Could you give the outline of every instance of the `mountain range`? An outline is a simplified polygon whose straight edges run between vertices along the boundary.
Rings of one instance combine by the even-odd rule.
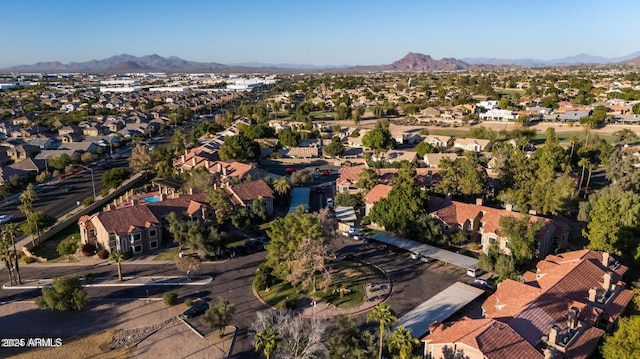
[[[289,73],[304,70],[319,71],[323,70],[336,71],[449,71],[462,70],[482,65],[499,66],[511,65],[516,66],[542,67],[547,66],[565,66],[585,64],[614,64],[619,63],[640,64],[640,51],[622,57],[608,58],[584,54],[569,57],[547,60],[542,60],[529,58],[517,59],[483,58],[444,58],[437,60],[428,55],[410,52],[401,59],[390,64],[381,65],[355,66],[322,66],[284,63],[272,64],[256,62],[233,64],[226,65],[214,62],[198,62],[185,60],[175,56],[165,57],[155,54],[138,57],[126,54],[118,55],[100,60],[93,60],[85,62],[72,62],[64,64],[60,62],[41,62],[29,65],[19,65],[3,70],[7,72],[86,72],[109,73],[136,72],[250,72]]]

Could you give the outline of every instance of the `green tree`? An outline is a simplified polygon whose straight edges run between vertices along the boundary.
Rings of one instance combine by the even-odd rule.
[[[20,232],[16,224],[10,223],[6,224],[2,230],[2,239],[7,241],[12,244],[13,250],[13,256],[14,262],[13,266],[15,270],[16,280],[18,284],[22,284],[19,266],[16,244],[16,238]]]
[[[429,143],[427,142],[422,141],[416,145],[415,150],[417,154],[417,155],[420,159],[424,158],[424,155],[428,153],[437,153],[438,149]]]
[[[233,314],[235,313],[235,306],[226,299],[219,298],[218,302],[210,306],[208,310],[204,313],[201,319],[202,324],[211,328],[219,330],[220,335],[224,334],[225,327],[231,322]]]
[[[214,183],[218,181],[218,176],[210,172],[204,167],[199,167],[188,171],[189,178],[184,186],[188,189],[193,189],[197,193],[206,193],[212,188]]]
[[[504,216],[499,219],[500,236],[507,238],[509,248],[517,263],[525,263],[533,259],[536,253],[536,236],[545,223],[540,220],[532,223],[530,215],[522,215],[517,218],[514,216]]]
[[[411,330],[407,329],[402,326],[398,326],[393,332],[390,339],[389,346],[390,351],[394,350],[398,350],[399,354],[399,359],[409,359],[414,349],[420,345],[420,341],[411,334]]]
[[[62,311],[69,310],[80,310],[85,306],[87,293],[82,286],[79,277],[61,277],[63,278],[54,279],[51,288],[42,288],[42,296],[36,299],[36,303],[39,307]]]
[[[636,253],[638,246],[637,234],[640,223],[640,195],[630,191],[623,191],[617,188],[605,188],[589,196],[588,202],[581,203],[578,219],[588,222],[585,230],[583,228],[583,235],[588,238],[590,249],[621,254],[625,252]]]
[[[0,236],[0,257],[4,261],[6,269],[9,274],[10,284],[13,285],[17,283],[17,280],[14,279],[13,266],[12,262],[13,262],[14,253],[11,249],[11,243],[6,236]]]
[[[378,172],[374,169],[366,167],[360,172],[358,176],[358,180],[355,185],[357,188],[362,189],[364,193],[368,193],[374,187],[379,184],[380,178]]]
[[[352,194],[344,192],[340,192],[342,193],[337,193],[334,199],[334,203],[338,206],[352,207],[357,208],[363,206],[363,201],[362,196],[356,194]]]
[[[59,243],[57,247],[57,251],[60,256],[68,256],[68,259],[70,259],[72,255],[76,253],[79,247],[79,241],[73,237],[68,237],[70,238],[66,238]]]
[[[482,167],[479,163],[478,157],[474,154],[471,154],[453,161],[445,157],[440,161],[439,172],[441,180],[435,189],[436,192],[446,194],[460,194],[469,197],[483,195],[486,182],[486,175]]]
[[[377,322],[379,325],[379,351],[378,358],[382,359],[383,341],[386,332],[384,330],[397,322],[397,317],[392,313],[391,309],[388,305],[384,304],[377,304],[373,309],[367,316],[367,322]]]
[[[112,250],[109,256],[109,260],[116,263],[117,265],[118,277],[119,281],[123,281],[121,262],[125,260],[127,258],[126,257],[125,253],[119,250],[113,249],[115,250]]]
[[[266,232],[271,240],[266,246],[268,252],[266,256],[266,262],[267,266],[273,269],[273,275],[282,280],[287,280],[292,270],[293,265],[299,254],[299,249],[304,240],[320,240],[323,235],[321,225],[319,220],[309,213],[305,213],[303,208],[297,208],[293,213],[289,213],[284,217],[278,218],[271,222]]]
[[[274,352],[278,342],[279,341],[278,334],[273,328],[269,327],[257,333],[256,332],[255,342],[254,346],[256,350],[262,350],[266,358],[266,359],[270,359],[271,353]]]
[[[323,148],[323,152],[325,156],[332,157],[332,158],[337,157],[341,155],[344,149],[344,146],[342,142],[336,137],[335,136],[331,143]]]
[[[329,332],[327,341],[329,345],[330,355],[332,359],[352,358],[355,359],[370,359],[370,354],[378,350],[373,335],[368,331],[361,331],[355,320],[351,317],[340,315],[334,319],[334,322]]]
[[[280,133],[278,137],[279,141],[279,144],[284,147],[296,147],[300,139],[300,135],[296,132],[294,132],[290,129],[286,129]]]
[[[394,185],[387,198],[383,198],[374,204],[368,216],[370,221],[379,225],[384,226],[386,230],[399,236],[415,239],[423,239],[430,228],[430,217],[427,210],[428,206],[429,198],[426,192],[421,190],[416,184],[410,185]]]
[[[27,216],[27,221],[23,223],[20,227],[20,229],[23,233],[38,237],[43,230],[44,229],[50,227],[56,223],[56,219],[45,213],[41,211],[37,211]]]
[[[640,349],[640,316],[635,315],[628,318],[620,318],[618,324],[618,329],[611,335],[606,335],[600,351],[605,359],[631,359],[636,358]]]
[[[107,186],[111,188],[117,189],[124,181],[130,177],[131,173],[128,168],[120,167],[118,168],[114,168],[103,173],[102,178],[103,183]]]
[[[48,167],[61,171],[65,169],[66,167],[72,163],[71,157],[70,156],[66,154],[59,155],[61,156],[46,159]]]
[[[282,204],[283,199],[288,193],[291,189],[291,185],[287,177],[281,177],[273,182],[273,188],[275,192],[279,195],[281,204]]]
[[[230,136],[226,137],[222,146],[220,147],[219,152],[220,158],[224,160],[231,159],[242,162],[250,162],[259,159],[261,151],[260,150],[260,145],[255,141],[241,134],[237,136]]]
[[[362,144],[363,146],[377,151],[381,151],[391,149],[394,145],[394,140],[389,130],[388,123],[380,120],[376,123],[376,127],[365,134],[362,138]]]
[[[234,206],[225,190],[221,188],[208,192],[207,199],[208,204],[212,207],[215,213],[217,223],[222,224],[229,220],[234,210]]]

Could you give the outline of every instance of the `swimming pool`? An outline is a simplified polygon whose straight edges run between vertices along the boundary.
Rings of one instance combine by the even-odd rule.
[[[162,201],[160,200],[162,199],[158,196],[154,196],[156,195],[152,196],[144,197],[140,198],[140,199],[147,203],[154,203]]]

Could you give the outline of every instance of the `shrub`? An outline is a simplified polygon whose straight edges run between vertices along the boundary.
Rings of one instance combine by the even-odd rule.
[[[470,247],[472,251],[473,250],[479,250],[481,248],[480,244],[476,243],[472,243]]]
[[[173,292],[168,292],[170,293],[165,293],[163,296],[163,302],[168,306],[173,306],[177,304],[178,302],[178,298],[177,294]]]
[[[87,197],[83,199],[82,204],[86,207],[87,207],[94,203],[94,201],[93,197]]]
[[[254,280],[254,286],[257,291],[261,291],[266,289],[268,286],[268,274],[263,271],[257,271]]]
[[[193,299],[191,298],[187,298],[185,301],[185,305],[189,307],[191,307],[193,304]]]
[[[98,251],[97,255],[99,259],[107,259],[109,257],[109,253],[106,249],[102,249]]]
[[[92,256],[97,253],[96,252],[97,248],[94,244],[90,243],[87,243],[82,246],[81,251],[85,256]]]
[[[100,191],[100,195],[101,197],[105,197],[109,194],[109,190],[105,188]]]
[[[86,284],[93,284],[95,281],[95,277],[94,273],[90,272],[85,275],[85,280]]]
[[[293,298],[287,297],[284,303],[284,307],[287,309],[294,310],[296,309],[296,300]]]

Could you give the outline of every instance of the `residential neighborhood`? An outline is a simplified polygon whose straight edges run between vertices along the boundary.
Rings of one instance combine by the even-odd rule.
[[[284,358],[301,343],[318,349],[315,358],[598,358],[610,359],[638,315],[639,161],[640,78],[632,65],[529,67],[500,66],[441,71],[314,71],[306,73],[259,71],[242,73],[149,71],[4,73],[0,78],[0,244],[3,321],[0,337],[57,337],[69,348],[75,340],[114,357],[151,357],[167,351],[169,357]],[[0,356],[45,355],[36,348],[1,348]],[[87,327],[84,316],[101,324]],[[78,357],[99,355],[82,349]]]

